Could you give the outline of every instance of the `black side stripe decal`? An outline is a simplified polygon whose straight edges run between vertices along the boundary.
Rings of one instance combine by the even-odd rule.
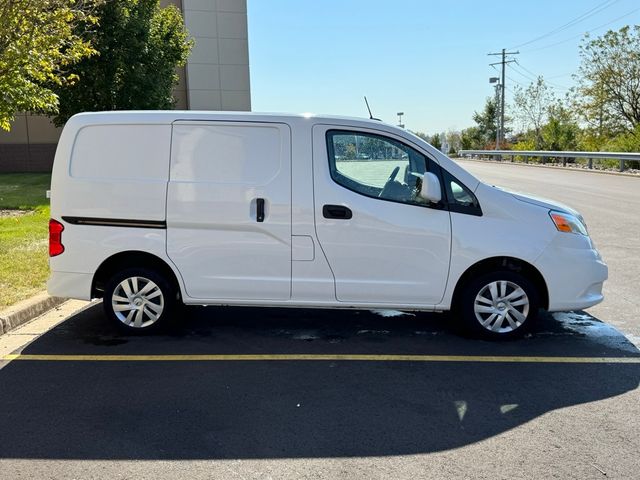
[[[141,220],[127,219],[100,218],[86,217],[75,217],[63,216],[62,220],[68,223],[76,225],[108,226],[123,227],[146,228],[166,229],[166,221]]]

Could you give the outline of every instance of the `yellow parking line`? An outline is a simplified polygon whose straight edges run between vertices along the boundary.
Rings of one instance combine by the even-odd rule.
[[[463,355],[409,355],[377,354],[203,354],[149,355],[76,355],[54,354],[9,354],[0,356],[1,361],[82,361],[86,362],[101,361],[121,362],[140,361],[146,362],[161,361],[167,362],[180,361],[204,362],[213,361],[360,361],[391,362],[395,361],[406,362],[458,362],[513,363],[569,363],[592,364],[640,364],[640,357],[570,357],[548,356],[485,356]]]

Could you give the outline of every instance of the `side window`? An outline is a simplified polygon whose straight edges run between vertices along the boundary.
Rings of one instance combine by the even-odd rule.
[[[449,210],[453,212],[463,213],[478,216],[482,216],[482,211],[475,195],[465,185],[452,175],[443,169],[442,168],[442,173]]]
[[[327,132],[327,143],[331,175],[335,182],[351,190],[364,195],[397,202],[420,205],[428,205],[428,202],[417,195],[421,186],[422,178],[430,162],[426,157],[407,145],[390,138],[366,133],[333,130]]]

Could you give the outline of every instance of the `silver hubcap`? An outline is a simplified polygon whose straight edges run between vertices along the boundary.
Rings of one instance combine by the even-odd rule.
[[[496,281],[490,283],[482,288],[476,297],[474,303],[474,310],[476,318],[485,329],[499,333],[508,333],[520,327],[526,320],[529,310],[529,300],[524,290],[515,283],[508,281]]]
[[[161,289],[152,281],[143,277],[129,277],[118,284],[114,291],[111,299],[113,310],[117,318],[123,323],[128,326],[136,328],[144,328],[149,326],[156,322],[160,317],[164,308],[164,299]]]

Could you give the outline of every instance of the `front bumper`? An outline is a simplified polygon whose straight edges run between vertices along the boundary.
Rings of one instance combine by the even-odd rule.
[[[548,312],[586,309],[601,302],[604,298],[602,291],[604,281],[608,278],[608,268],[595,248],[575,248],[551,244],[535,262],[536,267],[540,270],[547,284],[549,299]]]

